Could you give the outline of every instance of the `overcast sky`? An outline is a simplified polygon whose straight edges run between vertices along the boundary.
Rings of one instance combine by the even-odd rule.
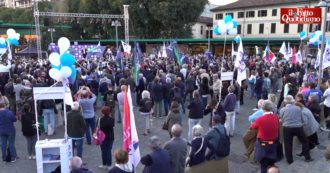
[[[210,0],[208,1],[212,4],[219,5],[223,5],[233,2],[238,1],[236,0]]]

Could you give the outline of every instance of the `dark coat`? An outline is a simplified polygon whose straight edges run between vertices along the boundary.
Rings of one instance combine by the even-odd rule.
[[[36,122],[35,115],[33,113],[29,112],[24,112],[21,117],[22,128],[22,132],[24,136],[32,136],[36,135],[37,131],[36,127],[34,126]]]
[[[192,102],[188,105],[188,109],[190,110],[189,112],[189,116],[187,116],[191,119],[202,119],[203,117],[203,106],[200,99],[198,98],[194,98]]]
[[[255,92],[259,94],[261,94],[262,93],[263,79],[262,77],[258,77],[256,80],[255,88]]]
[[[161,84],[157,83],[156,85],[155,83],[152,87],[152,95],[153,99],[155,102],[159,102],[163,100],[163,86]]]
[[[202,137],[197,137],[199,138],[194,138],[191,143],[191,150],[189,156],[190,159],[189,164],[190,167],[193,166],[197,165],[204,162],[206,160],[205,155],[205,154],[208,144],[206,139]]]
[[[170,159],[169,154],[166,150],[162,149],[158,149],[154,151],[141,158],[141,163],[145,166],[142,173],[171,173],[170,169],[171,169],[170,163]]]
[[[86,126],[85,121],[81,113],[81,112],[72,110],[74,111],[67,112],[67,126],[68,136],[74,138],[80,138],[84,136],[84,132],[85,126]]]
[[[114,123],[114,118],[106,116],[102,116],[104,117],[100,118],[100,129],[104,132],[106,137],[105,136],[105,140],[112,140],[113,142],[114,138],[114,129],[113,129],[115,124]]]

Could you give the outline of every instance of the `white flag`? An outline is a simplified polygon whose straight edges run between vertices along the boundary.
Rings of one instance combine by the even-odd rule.
[[[166,46],[164,42],[163,44],[162,51],[162,56],[163,58],[167,58]]]
[[[300,49],[296,54],[296,62],[302,64],[303,63],[303,59]]]
[[[259,47],[257,46],[255,46],[256,52],[256,56],[260,55],[259,54]]]
[[[139,145],[140,145],[137,133],[135,121],[135,116],[134,116],[132,100],[130,88],[128,85],[128,90],[126,95],[125,93],[124,104],[124,115],[123,122],[124,120],[123,135],[123,146],[129,153],[129,162],[136,168],[139,163],[141,158],[140,154]]]
[[[284,55],[288,54],[287,53],[287,51],[286,47],[285,42],[283,42],[281,47],[279,51],[279,53],[283,54]]]
[[[242,86],[242,81],[246,79],[247,78],[246,73],[246,65],[244,61],[244,53],[243,44],[241,40],[239,45],[237,54],[235,62],[235,67],[236,67],[238,71],[237,72],[237,80],[240,86]]]
[[[324,49],[323,60],[322,69],[324,69],[330,66],[330,45],[328,44],[327,43],[325,50]]]
[[[315,62],[314,67],[315,69],[319,66],[321,57],[321,50],[318,48],[317,58]]]
[[[131,46],[129,44],[122,41],[121,40],[124,52],[130,54],[131,52]]]

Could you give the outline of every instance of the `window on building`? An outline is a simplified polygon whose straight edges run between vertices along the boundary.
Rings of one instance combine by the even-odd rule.
[[[317,24],[319,25],[316,25],[316,30],[321,30],[321,24]]]
[[[309,27],[309,32],[313,32],[313,24],[310,24]]]
[[[230,13],[226,13],[226,15],[230,15],[233,19],[234,17],[234,15],[231,11]]]
[[[271,23],[271,33],[276,33],[276,23]]]
[[[241,34],[242,25],[237,25],[237,34]]]
[[[330,7],[328,5],[327,9],[327,13],[330,13]]]
[[[289,24],[284,24],[284,33],[289,33]]]
[[[247,34],[251,34],[252,32],[252,24],[248,24],[247,27]]]
[[[272,16],[277,16],[277,9],[272,9]]]
[[[244,12],[238,12],[238,18],[244,18]]]
[[[266,17],[267,15],[267,10],[258,10],[258,17]]]
[[[220,13],[216,14],[215,18],[217,19],[215,20],[222,20],[223,18],[223,13]]]
[[[201,25],[200,28],[200,34],[203,35],[203,25]]]
[[[297,32],[299,33],[303,31],[303,24],[298,24],[298,27]]]
[[[255,17],[255,11],[247,11],[246,14],[246,18],[251,18]]]
[[[263,34],[264,32],[264,24],[259,24],[259,34]]]

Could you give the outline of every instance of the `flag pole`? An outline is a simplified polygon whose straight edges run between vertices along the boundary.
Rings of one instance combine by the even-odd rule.
[[[223,54],[223,59],[225,57],[225,53],[226,43],[226,37],[227,33],[225,33],[224,43]]]

